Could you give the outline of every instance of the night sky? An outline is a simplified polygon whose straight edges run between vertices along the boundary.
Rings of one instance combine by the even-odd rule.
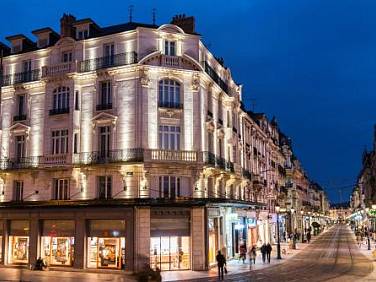
[[[275,115],[283,131],[292,138],[294,150],[310,177],[320,183],[327,191],[332,202],[340,201],[338,187],[343,189],[342,201],[347,200],[360,169],[362,151],[372,147],[373,125],[376,121],[376,113],[374,109],[376,102],[376,0],[303,0],[191,1],[86,1],[60,0],[38,1],[34,0],[20,1],[1,0],[0,40],[7,43],[5,36],[23,33],[34,40],[31,30],[48,26],[59,32],[59,20],[64,12],[70,12],[78,18],[90,17],[101,26],[117,24],[128,21],[128,5],[134,4],[133,20],[137,22],[152,23],[152,8],[156,8],[157,24],[168,23],[173,15],[181,13],[196,16],[196,30],[203,36],[203,40],[216,56],[223,57],[235,80],[244,85],[244,100],[247,107],[258,112],[265,112],[270,118]]]

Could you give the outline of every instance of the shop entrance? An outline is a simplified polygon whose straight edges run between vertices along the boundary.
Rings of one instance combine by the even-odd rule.
[[[154,269],[158,268],[163,271],[164,270],[184,270],[190,268],[190,246],[189,242],[190,238],[189,236],[163,236],[159,237],[151,237],[151,251],[150,255],[151,261],[151,267]]]
[[[43,229],[41,241],[41,257],[46,261],[48,265],[61,266],[72,266],[74,258],[74,247],[75,243],[74,239],[75,231],[75,222],[72,220],[43,220]]]
[[[87,268],[91,268],[126,269],[126,257],[125,220],[90,220],[89,223],[88,252]]]
[[[218,222],[221,218],[208,218],[208,223],[209,251],[208,257],[209,265],[213,265],[216,264],[216,256],[217,252],[219,249],[219,234],[218,236],[219,230],[218,231],[219,226]]]
[[[10,221],[9,245],[8,254],[9,260],[9,264],[27,264],[29,261],[29,222],[21,220]]]

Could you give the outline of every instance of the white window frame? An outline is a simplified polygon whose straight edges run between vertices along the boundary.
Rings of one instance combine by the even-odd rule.
[[[176,56],[177,44],[177,42],[175,41],[169,40],[165,40],[164,43],[164,51],[165,55],[170,56]]]
[[[98,129],[98,151],[101,157],[108,157],[111,150],[111,139],[112,129],[110,125],[105,125],[103,126],[99,126]],[[103,143],[104,141],[104,145]]]
[[[180,150],[181,130],[180,126],[163,125],[159,125],[159,148],[165,150]]]
[[[68,109],[69,107],[69,99],[70,91],[69,87],[61,86],[53,90],[53,109],[55,110],[59,110]]]
[[[68,152],[68,142],[69,140],[68,129],[62,129],[58,130],[53,130],[51,133],[51,151],[52,155],[67,154]]]
[[[111,80],[104,80],[106,81],[101,81],[99,82],[100,86],[100,95],[98,98],[99,101],[98,102],[99,105],[107,105],[112,104],[112,84]]]
[[[97,177],[97,198],[100,199],[111,199],[112,197],[113,180],[111,175],[103,175]],[[104,184],[104,192],[103,190],[104,197],[101,197],[102,193],[101,192],[101,184]]]
[[[165,176],[159,176],[159,198],[172,198],[181,197],[181,191],[182,181],[181,177],[177,176],[169,176],[163,175]]]
[[[23,201],[23,200],[24,182],[19,180],[15,180],[14,182],[13,193],[13,200],[16,201]]]
[[[53,200],[69,200],[70,198],[69,179],[65,178],[54,178],[53,181],[53,192],[52,196]]]
[[[180,107],[181,100],[181,86],[179,82],[175,80],[169,79],[164,79],[159,81],[159,105],[163,107],[164,106],[168,106],[166,107],[173,108]]]
[[[25,157],[26,153],[26,136],[24,135],[16,135],[15,138],[15,152],[14,156],[18,159],[21,159]],[[18,147],[19,145],[21,149],[19,151]],[[19,153],[21,154],[18,154]]]

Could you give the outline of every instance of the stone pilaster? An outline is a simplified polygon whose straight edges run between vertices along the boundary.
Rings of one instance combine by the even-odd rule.
[[[86,237],[86,223],[85,218],[81,217],[77,217],[76,220],[75,231],[76,229],[75,244],[75,250],[74,268],[78,268],[82,269],[86,268]]]
[[[205,236],[206,238],[205,231],[205,211],[203,207],[194,207],[191,212],[192,216],[191,223],[191,230],[192,252],[192,269],[197,271],[201,270],[205,270],[206,253],[205,249]]]
[[[134,214],[134,230],[135,234],[134,239],[134,247],[135,263],[134,268],[136,271],[142,269],[145,264],[150,264],[150,207],[144,207],[140,208],[136,207]]]

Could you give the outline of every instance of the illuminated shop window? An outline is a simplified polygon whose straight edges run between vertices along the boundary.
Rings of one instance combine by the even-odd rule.
[[[11,221],[10,225],[8,253],[8,264],[27,264],[29,261],[29,222],[21,220],[14,220],[16,221]]]

